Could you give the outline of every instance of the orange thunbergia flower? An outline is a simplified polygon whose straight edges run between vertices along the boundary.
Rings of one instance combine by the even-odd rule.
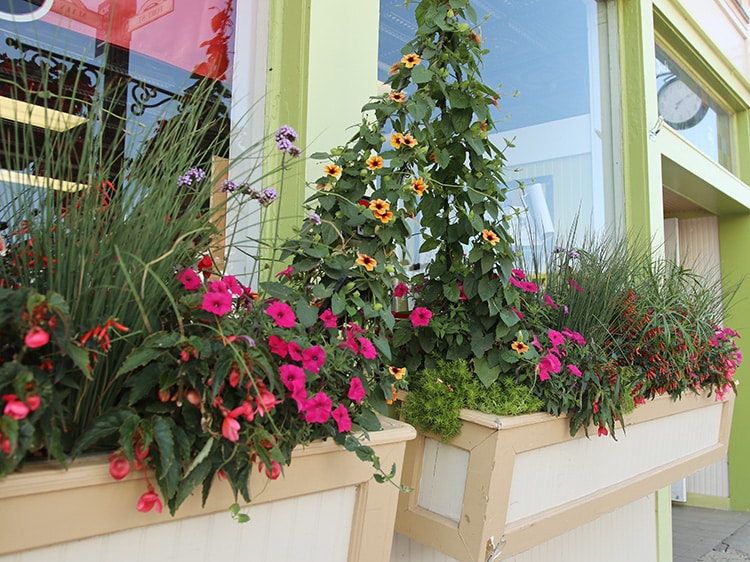
[[[382,223],[387,224],[393,217],[393,213],[390,211],[388,211],[384,213],[375,213],[375,216],[380,219]]]
[[[397,74],[399,71],[400,67],[402,63],[400,61],[395,63],[390,67],[388,74],[390,75]]]
[[[498,235],[492,231],[487,229],[483,229],[482,234],[483,238],[493,246],[497,243],[500,239]]]
[[[338,178],[342,172],[342,168],[335,164],[332,164],[325,166],[324,171],[325,174],[332,177]]]
[[[415,53],[405,55],[401,60],[401,64],[402,63],[408,68],[412,68],[416,65],[420,64],[421,60],[420,56]]]
[[[407,97],[406,93],[402,92],[392,91],[389,94],[389,99],[398,103],[403,103],[406,101]]]
[[[359,253],[355,264],[365,267],[366,271],[373,271],[377,265],[377,261],[371,257],[365,254]]]
[[[397,380],[399,380],[403,379],[403,378],[406,373],[406,368],[398,368],[394,366],[390,366],[388,370],[390,374],[394,376]]]
[[[418,142],[413,136],[409,135],[403,135],[401,139],[401,144],[404,146],[411,148],[417,145],[419,143]]]
[[[384,164],[384,161],[382,157],[378,155],[371,155],[366,161],[367,166],[370,170],[374,170],[382,168]]]
[[[518,341],[516,341],[511,344],[511,348],[519,354],[523,354],[529,350],[528,344],[527,346],[524,342]]]
[[[398,392],[394,385],[393,387],[392,385],[392,394],[393,398],[391,399],[386,399],[386,403],[388,404],[392,404],[394,400],[397,400],[398,398]]]
[[[393,147],[399,149],[402,145],[404,135],[400,133],[397,132],[391,135],[390,143]]]
[[[422,178],[414,178],[412,181],[412,189],[417,195],[422,196],[424,192],[428,190],[428,186],[427,185]]]

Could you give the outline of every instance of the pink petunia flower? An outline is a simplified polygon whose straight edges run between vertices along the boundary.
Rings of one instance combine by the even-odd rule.
[[[287,390],[291,391],[298,386],[304,387],[306,379],[306,376],[303,368],[295,365],[286,364],[279,366],[279,371],[281,380]]]
[[[337,424],[338,430],[341,433],[346,432],[351,430],[352,424],[347,408],[343,405],[340,404],[332,413],[332,417],[333,417]]]
[[[226,289],[234,295],[239,296],[244,293],[244,289],[237,280],[235,276],[227,275],[223,279]]]
[[[394,289],[394,297],[399,298],[403,297],[407,294],[409,289],[407,285],[405,283],[401,282],[399,283],[398,283]]]
[[[558,309],[559,307],[548,294],[545,294],[543,298],[544,298],[544,302],[543,306],[550,306],[555,309]]]
[[[574,365],[568,363],[567,368],[568,372],[578,377],[582,377],[582,373],[578,367]]]
[[[351,380],[349,389],[347,394],[348,398],[352,400],[359,404],[366,395],[366,391],[360,378],[355,377]]]
[[[277,273],[276,276],[278,278],[283,277],[281,276],[291,279],[294,270],[293,266],[291,266],[286,269]]]
[[[201,280],[199,276],[193,268],[187,268],[180,271],[177,276],[177,280],[180,281],[185,289],[191,291],[197,290],[201,285]]]
[[[414,309],[411,313],[409,317],[411,322],[414,327],[421,327],[428,326],[433,313],[428,309],[424,307],[419,307]]]
[[[277,301],[266,308],[265,312],[273,318],[276,326],[286,328],[292,328],[296,322],[296,316],[289,305],[279,301]]]
[[[203,295],[201,308],[218,316],[223,316],[232,310],[232,298],[230,294],[225,292],[221,293],[215,292],[209,292]]]
[[[567,283],[571,286],[570,287],[579,292],[583,292],[585,290],[573,279],[569,279]]]
[[[211,282],[207,284],[207,291],[217,293],[224,293],[228,292],[228,288],[225,283],[221,280],[217,280]]]
[[[561,364],[558,358],[552,353],[547,353],[541,360],[537,366],[538,376],[541,381],[547,381],[550,377],[550,373],[559,373],[561,369]]]
[[[369,339],[360,336],[357,340],[360,346],[360,354],[367,359],[371,360],[376,358],[377,354],[376,349],[373,344]]]
[[[161,513],[163,508],[162,503],[159,498],[159,496],[152,490],[149,491],[142,494],[137,503],[137,510],[141,512],[150,512],[154,507],[157,513]]]
[[[321,313],[319,318],[322,321],[325,328],[337,328],[338,324],[338,318],[328,309],[327,309]]]
[[[30,348],[37,348],[42,347],[48,343],[50,339],[50,334],[38,326],[34,326],[26,333],[24,340],[25,345]]]
[[[518,278],[516,279],[522,280],[526,278],[525,274],[522,270],[518,269],[512,269],[511,274],[512,272],[513,277]]]
[[[300,345],[295,341],[290,341],[288,344],[288,352],[291,359],[295,361],[302,361],[302,350]]]
[[[516,314],[520,321],[524,319],[524,314],[514,307],[512,307],[511,310]]]
[[[319,373],[320,369],[324,364],[326,359],[326,354],[324,349],[318,345],[316,345],[304,350],[302,354],[302,364],[303,368],[315,374]]]
[[[324,423],[329,420],[331,415],[332,401],[323,391],[317,393],[314,397],[308,400],[306,404],[306,409],[304,417],[307,423]]]
[[[287,357],[288,349],[288,345],[286,341],[278,336],[274,335],[270,335],[268,339],[269,348],[271,352],[283,358]]]
[[[553,347],[557,347],[564,344],[565,339],[562,333],[555,330],[550,329],[548,332],[548,336]]]

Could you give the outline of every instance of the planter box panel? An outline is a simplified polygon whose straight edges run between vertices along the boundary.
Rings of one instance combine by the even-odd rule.
[[[722,404],[718,403],[708,407],[629,426],[624,434],[620,432],[617,442],[607,438],[576,439],[518,454],[515,459],[506,520],[509,523],[587,496],[634,477],[689,458],[698,451],[707,450],[719,441]],[[582,463],[581,459],[597,458],[597,463]]]
[[[609,437],[597,437],[596,428],[590,429],[591,438],[587,439],[582,431],[574,437],[569,436],[568,419],[539,414],[513,417],[490,416],[476,412],[462,411],[462,433],[447,444],[438,444],[434,435],[422,435],[408,445],[404,462],[404,483],[416,491],[400,498],[396,527],[397,532],[461,562],[485,561],[492,550],[488,544],[506,541],[501,559],[523,552],[645,496],[725,457],[728,442],[734,399],[716,403],[714,398],[690,395],[677,402],[664,396],[638,408],[626,418],[626,433],[620,431],[616,442]],[[434,467],[444,458],[453,460],[449,470]],[[461,455],[468,456],[468,464],[455,462]],[[455,506],[458,496],[463,496],[459,514]],[[427,493],[422,490],[422,482],[429,482]]]

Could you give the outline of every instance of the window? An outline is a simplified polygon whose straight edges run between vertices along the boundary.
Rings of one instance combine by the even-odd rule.
[[[509,205],[527,209],[528,222],[517,225],[516,240],[523,251],[550,249],[554,239],[568,235],[567,230],[578,220],[578,235],[619,224],[616,190],[621,189],[614,166],[613,131],[619,129],[613,124],[611,107],[618,102],[609,83],[610,67],[617,68],[613,24],[614,3],[591,0],[515,0],[502,2],[474,0],[472,4],[480,19],[488,17],[481,25],[481,39],[489,52],[484,59],[483,81],[494,87],[501,86],[500,114],[494,120],[499,130],[494,144],[503,147],[507,138],[516,146],[507,149],[506,179],[522,183],[526,188],[513,190]],[[390,65],[401,57],[400,48],[414,35],[413,17],[404,9],[402,0],[381,0],[381,25],[379,55],[379,78],[384,80]]]

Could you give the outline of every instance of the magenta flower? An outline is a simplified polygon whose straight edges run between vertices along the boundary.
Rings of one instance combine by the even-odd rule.
[[[262,417],[268,412],[270,412],[281,401],[276,399],[275,395],[266,389],[262,389],[256,397],[257,413]]]
[[[306,423],[324,423],[329,420],[331,415],[332,401],[323,391],[317,393],[314,397],[308,400],[306,404],[305,419]]]
[[[511,310],[516,314],[520,321],[524,319],[524,315],[519,310],[514,307],[512,307]]]
[[[581,286],[577,284],[577,282],[573,279],[569,279],[568,282],[571,287],[575,290],[579,292],[583,292],[584,290]]]
[[[518,278],[516,279],[522,280],[526,278],[525,274],[522,270],[518,269],[512,269],[512,273],[513,277]]]
[[[201,280],[195,270],[191,268],[187,268],[180,271],[177,278],[182,284],[185,289],[191,291],[197,290],[201,285]]]
[[[375,359],[377,355],[376,349],[371,341],[364,337],[360,337],[356,339],[360,345],[360,354],[367,359]]]
[[[304,413],[307,409],[307,391],[303,383],[292,387],[291,398],[296,402],[299,413]]]
[[[287,357],[288,349],[288,345],[286,341],[278,336],[274,335],[270,335],[268,339],[269,348],[271,352],[283,358]]]
[[[521,287],[524,291],[532,293],[536,293],[538,292],[538,288],[536,284],[532,282],[522,282]]]
[[[225,438],[232,442],[237,442],[239,439],[239,432],[240,426],[239,422],[235,419],[230,417],[225,417],[222,424],[222,433]]]
[[[209,292],[222,293],[228,292],[228,288],[226,284],[221,280],[217,280],[209,283],[208,282],[207,289]]]
[[[243,288],[234,276],[229,275],[224,277],[222,281],[224,282],[226,289],[234,295],[239,296],[243,294],[244,290]]]
[[[559,359],[552,353],[547,353],[541,360],[537,367],[538,375],[540,380],[543,381],[550,379],[550,373],[559,373],[561,369],[561,365]]]
[[[291,391],[298,387],[304,387],[306,379],[305,371],[300,367],[295,365],[285,364],[279,367],[280,378],[286,388]]]
[[[294,326],[296,322],[296,316],[289,305],[279,301],[277,301],[266,308],[265,312],[273,318],[277,327],[290,328]]]
[[[230,294],[225,292],[221,293],[207,292],[203,297],[201,308],[218,316],[222,316],[231,311],[232,307],[232,298]]]
[[[566,366],[569,373],[574,375],[578,377],[582,377],[582,373],[578,367],[574,365],[570,364]]]
[[[141,512],[148,512],[155,507],[156,513],[161,513],[163,508],[162,503],[159,498],[159,496],[152,490],[149,491],[142,494],[138,501],[136,508]]]
[[[288,278],[291,279],[292,274],[294,270],[293,266],[291,266],[286,269],[276,274],[276,277],[279,278],[283,276]]]
[[[278,461],[272,460],[271,463],[271,469],[264,465],[262,465],[264,469],[266,475],[269,479],[274,480],[278,479],[281,474],[281,466]]]
[[[2,396],[2,399],[7,401],[3,411],[3,414],[10,417],[15,421],[19,421],[27,417],[31,409],[23,402],[17,399],[16,394],[10,394]]]
[[[340,404],[332,413],[332,417],[333,417],[337,424],[338,430],[341,433],[346,432],[351,430],[352,424],[347,408],[343,405]]]
[[[325,328],[337,328],[338,324],[338,318],[328,309],[327,309],[321,313],[319,318],[322,321]]]
[[[401,282],[402,283],[398,283],[394,289],[394,297],[399,298],[400,298],[404,296],[408,293],[408,287],[405,283]]]
[[[295,341],[290,341],[288,344],[288,352],[291,359],[295,361],[302,361],[302,350],[300,345]]]
[[[554,309],[558,309],[559,307],[553,300],[549,295],[545,294],[544,297],[544,302],[543,306],[550,306],[554,308]]]
[[[50,334],[38,326],[34,326],[26,333],[24,340],[25,345],[30,348],[37,348],[42,347],[48,343],[50,339]]]
[[[563,334],[555,330],[550,329],[548,332],[548,336],[553,347],[557,347],[560,345],[564,344],[565,340]]]
[[[348,348],[355,354],[359,353],[359,346],[355,340],[354,336],[351,332],[347,331],[347,337],[346,341],[338,345],[338,347]]]
[[[414,309],[411,313],[409,317],[411,322],[414,327],[423,327],[428,325],[432,316],[432,312],[428,309],[423,307],[419,307]]]
[[[305,349],[302,355],[302,364],[303,368],[313,373],[318,374],[326,359],[326,354],[324,349],[318,345]]]
[[[356,377],[351,380],[349,389],[347,394],[348,398],[352,400],[359,404],[366,395],[366,392],[363,385],[362,380]]]
[[[584,337],[578,332],[574,331],[564,328],[562,333],[569,339],[578,345],[582,346],[586,345],[586,341]]]

